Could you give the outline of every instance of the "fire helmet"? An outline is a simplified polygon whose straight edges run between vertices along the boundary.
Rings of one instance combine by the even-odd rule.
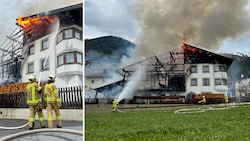
[[[55,81],[55,76],[53,75],[49,75],[48,77],[48,81]]]
[[[36,76],[35,75],[31,75],[30,77],[29,75],[29,80],[30,82],[34,82],[36,80]]]

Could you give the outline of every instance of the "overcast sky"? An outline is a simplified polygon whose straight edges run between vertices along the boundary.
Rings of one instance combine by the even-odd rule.
[[[117,36],[131,41],[135,43],[139,46],[150,46],[143,49],[144,50],[154,50],[156,55],[160,53],[166,52],[173,48],[177,48],[181,44],[183,39],[186,39],[188,43],[195,45],[204,47],[218,53],[246,52],[250,52],[250,19],[249,2],[246,0],[236,0],[219,1],[213,0],[209,1],[199,0],[141,0],[138,3],[137,0],[85,0],[85,27],[85,38],[89,39],[109,35]],[[171,48],[164,48],[164,46],[169,46],[175,46]]]

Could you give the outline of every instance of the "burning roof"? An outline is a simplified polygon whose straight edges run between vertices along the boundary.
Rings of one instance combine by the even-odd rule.
[[[173,72],[175,73],[180,72],[180,74],[184,73],[179,70],[183,70],[183,65],[186,64],[198,64],[202,63],[219,64],[225,64],[229,67],[233,61],[233,59],[224,56],[219,54],[214,53],[210,51],[196,47],[193,45],[188,44],[184,41],[181,47],[171,51],[165,53],[160,55],[154,56],[138,62],[125,67],[121,68],[116,71],[117,72],[123,76],[127,74],[130,75],[135,72],[137,66],[143,63],[147,65],[147,69],[150,73],[150,71],[158,71],[163,70],[169,73],[169,72]]]
[[[233,59],[227,57],[220,54],[217,54],[210,51],[206,49],[203,49],[199,47],[195,47],[194,45],[183,43],[184,44],[180,47],[183,49],[184,55],[184,59],[185,64],[195,64],[204,63],[221,64],[227,64],[225,65],[230,66],[233,61]]]
[[[27,35],[28,34],[32,34],[38,31],[35,30],[42,28],[40,27],[46,27],[50,25],[52,23],[54,23],[55,19],[55,17],[48,16],[44,16],[36,15],[37,16],[27,17],[28,18],[19,17],[17,20],[17,25],[21,27]]]
[[[75,5],[63,8],[37,14],[25,17],[20,16],[17,20],[16,18],[16,23],[24,32],[24,39],[23,43],[24,45],[35,40],[44,36],[52,32],[52,26],[55,22],[58,19],[60,23],[60,26],[74,25],[82,26],[82,4],[79,4]]]

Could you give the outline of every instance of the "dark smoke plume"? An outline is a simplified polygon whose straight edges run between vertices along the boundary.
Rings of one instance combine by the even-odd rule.
[[[249,31],[250,19],[249,12],[247,8],[248,0],[159,0],[155,1],[143,0],[138,0],[135,12],[136,17],[139,23],[142,28],[142,32],[137,42],[137,56],[150,56],[169,51],[178,47],[182,44],[182,40],[185,40],[189,43],[207,48],[213,51],[218,49],[223,40],[230,38],[234,39],[240,35]],[[145,51],[149,50],[149,52]]]

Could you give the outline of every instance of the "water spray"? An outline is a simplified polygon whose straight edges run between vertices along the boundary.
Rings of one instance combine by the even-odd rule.
[[[131,77],[132,79],[128,82],[123,90],[118,97],[118,102],[119,102],[125,98],[131,98],[133,96],[133,92],[137,89],[138,84],[140,84],[141,80],[144,79],[145,67],[145,65],[140,64],[142,65],[138,66],[135,72]]]
[[[55,21],[55,25],[54,23],[53,28],[54,31],[52,35],[52,38],[50,39],[52,39],[50,43],[48,52],[46,57],[43,63],[43,67],[41,68],[44,68],[47,62],[49,56],[51,52],[51,50],[54,46],[57,38],[56,39],[59,28],[59,21],[57,18]],[[40,85],[41,78],[43,70],[41,70],[39,74],[38,85]]]

